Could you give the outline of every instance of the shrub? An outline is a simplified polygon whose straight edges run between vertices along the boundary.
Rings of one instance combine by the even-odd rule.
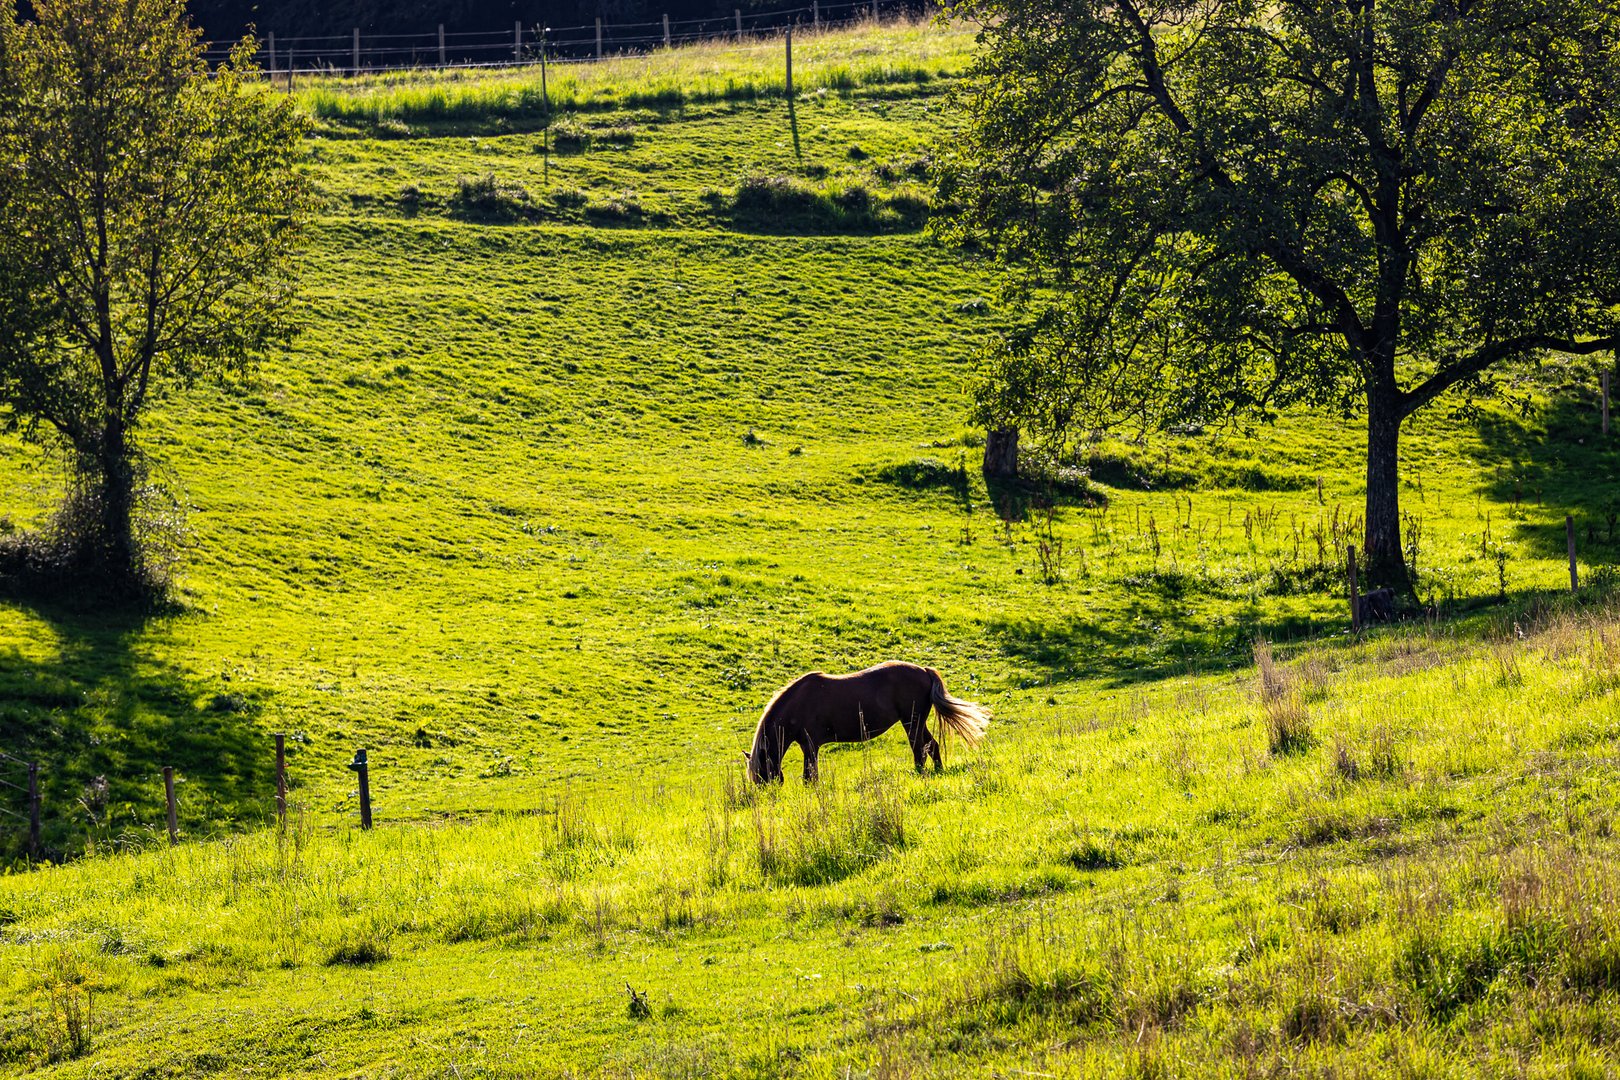
[[[329,966],[368,966],[388,960],[392,956],[387,937],[373,930],[367,930],[351,936],[346,935],[337,942],[328,953],[325,963]]]
[[[455,206],[464,216],[503,220],[521,219],[533,216],[535,209],[532,197],[526,188],[519,183],[501,180],[491,172],[481,176],[460,178],[454,201]]]
[[[875,477],[878,481],[913,490],[923,490],[935,488],[965,489],[969,483],[964,465],[951,466],[933,458],[919,458],[911,461],[884,466],[876,472]]]

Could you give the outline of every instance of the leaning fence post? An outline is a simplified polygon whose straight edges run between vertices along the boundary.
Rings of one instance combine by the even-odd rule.
[[[595,55],[597,59],[601,59],[603,54],[603,32],[602,19],[598,16],[595,20],[596,40],[596,44]]]
[[[364,748],[357,750],[353,759],[348,767],[357,773],[362,829],[371,829],[372,821],[367,753]]]
[[[671,45],[670,22],[667,12],[662,17],[664,46],[668,49]]]
[[[41,855],[40,834],[40,808],[41,800],[38,781],[38,763],[28,763],[29,839],[30,857],[37,860]]]
[[[162,773],[165,789],[167,827],[170,845],[175,847],[178,843],[177,806],[175,792],[173,770],[172,766],[163,766]]]
[[[360,30],[357,26],[353,31],[353,54],[352,73],[357,76],[360,71],[360,59],[361,53],[360,34]]]
[[[1578,592],[1579,584],[1577,563],[1576,539],[1572,515],[1566,515],[1566,531],[1571,593]]]
[[[1347,549],[1347,566],[1349,597],[1351,612],[1352,629],[1358,632],[1361,628],[1361,611],[1360,607],[1356,555],[1354,545],[1349,545]]]
[[[274,735],[275,751],[275,775],[276,803],[278,824],[285,825],[286,815],[285,734],[277,731]]]

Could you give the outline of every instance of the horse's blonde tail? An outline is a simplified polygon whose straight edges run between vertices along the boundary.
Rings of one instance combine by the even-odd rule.
[[[977,746],[983,737],[991,717],[990,711],[987,707],[951,696],[946,690],[941,677],[937,671],[929,669],[932,680],[931,701],[943,725],[962,738],[969,747]]]

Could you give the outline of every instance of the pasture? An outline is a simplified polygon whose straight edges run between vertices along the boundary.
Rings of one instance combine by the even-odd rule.
[[[951,132],[947,89],[970,42],[962,32],[906,27],[829,35],[814,47],[855,57],[796,101],[803,165],[758,48],[708,48],[584,73],[548,128],[513,75],[447,83],[443,94],[369,83],[298,89],[317,121],[307,166],[325,201],[308,262],[304,336],[251,381],[201,387],[163,404],[147,431],[180,554],[178,609],[117,622],[69,609],[0,604],[0,750],[45,763],[47,844],[67,865],[0,877],[0,1069],[59,1076],[341,1073],[376,1075],[771,1075],[1320,1073],[1601,1075],[1617,1068],[1612,788],[1620,627],[1611,605],[1617,453],[1597,432],[1592,367],[1560,362],[1514,374],[1511,404],[1423,420],[1404,443],[1408,529],[1431,622],[1347,636],[1339,566],[1359,515],[1358,424],[1295,416],[1251,432],[1195,432],[1098,450],[1032,491],[986,490],[965,414],[975,355],[998,322],[988,271],[926,233],[927,161]],[[822,755],[823,785],[750,790],[737,761],[771,692],[805,670],[848,671],[889,657],[924,664],[997,714],[982,748],[952,747],[943,776],[914,777],[903,735]],[[49,455],[8,435],[0,446],[0,529],[37,523],[61,482]],[[291,732],[292,821],[273,827],[269,732]],[[348,759],[368,747],[379,828],[359,831]],[[161,765],[180,773],[182,845],[163,847]],[[1588,589],[1565,601],[1564,515],[1574,513]],[[1269,676],[1254,671],[1257,635],[1272,641]]]

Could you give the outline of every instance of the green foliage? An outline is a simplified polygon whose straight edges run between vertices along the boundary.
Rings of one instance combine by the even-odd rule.
[[[42,425],[66,446],[79,483],[54,528],[62,565],[51,568],[25,558],[24,572],[56,571],[63,582],[97,575],[114,594],[149,592],[158,582],[136,536],[137,491],[143,480],[137,434],[150,400],[208,374],[245,371],[272,346],[288,338],[293,253],[304,207],[303,186],[292,170],[304,123],[290,102],[265,96],[254,82],[250,43],[244,42],[226,64],[210,71],[197,31],[188,27],[179,0],[42,0],[23,23],[9,9],[0,21],[0,167],[6,193],[0,204],[0,264],[6,265],[0,311],[19,314],[0,347],[0,419],[32,434]]]
[[[952,9],[983,24],[984,50],[962,94],[969,129],[944,170],[943,197],[961,207],[946,234],[990,253],[1016,273],[1013,297],[1020,318],[989,362],[977,412],[986,426],[1020,425],[1058,450],[1107,430],[1208,422],[1301,406],[1368,416],[1367,549],[1374,573],[1404,583],[1396,453],[1402,421],[1452,388],[1481,392],[1504,363],[1554,349],[1587,354],[1612,350],[1620,264],[1620,127],[1613,5],[1589,2],[1523,11],[1515,4],[1419,5],[1216,4],[1188,15],[1178,5],[1107,0],[985,0]]]

